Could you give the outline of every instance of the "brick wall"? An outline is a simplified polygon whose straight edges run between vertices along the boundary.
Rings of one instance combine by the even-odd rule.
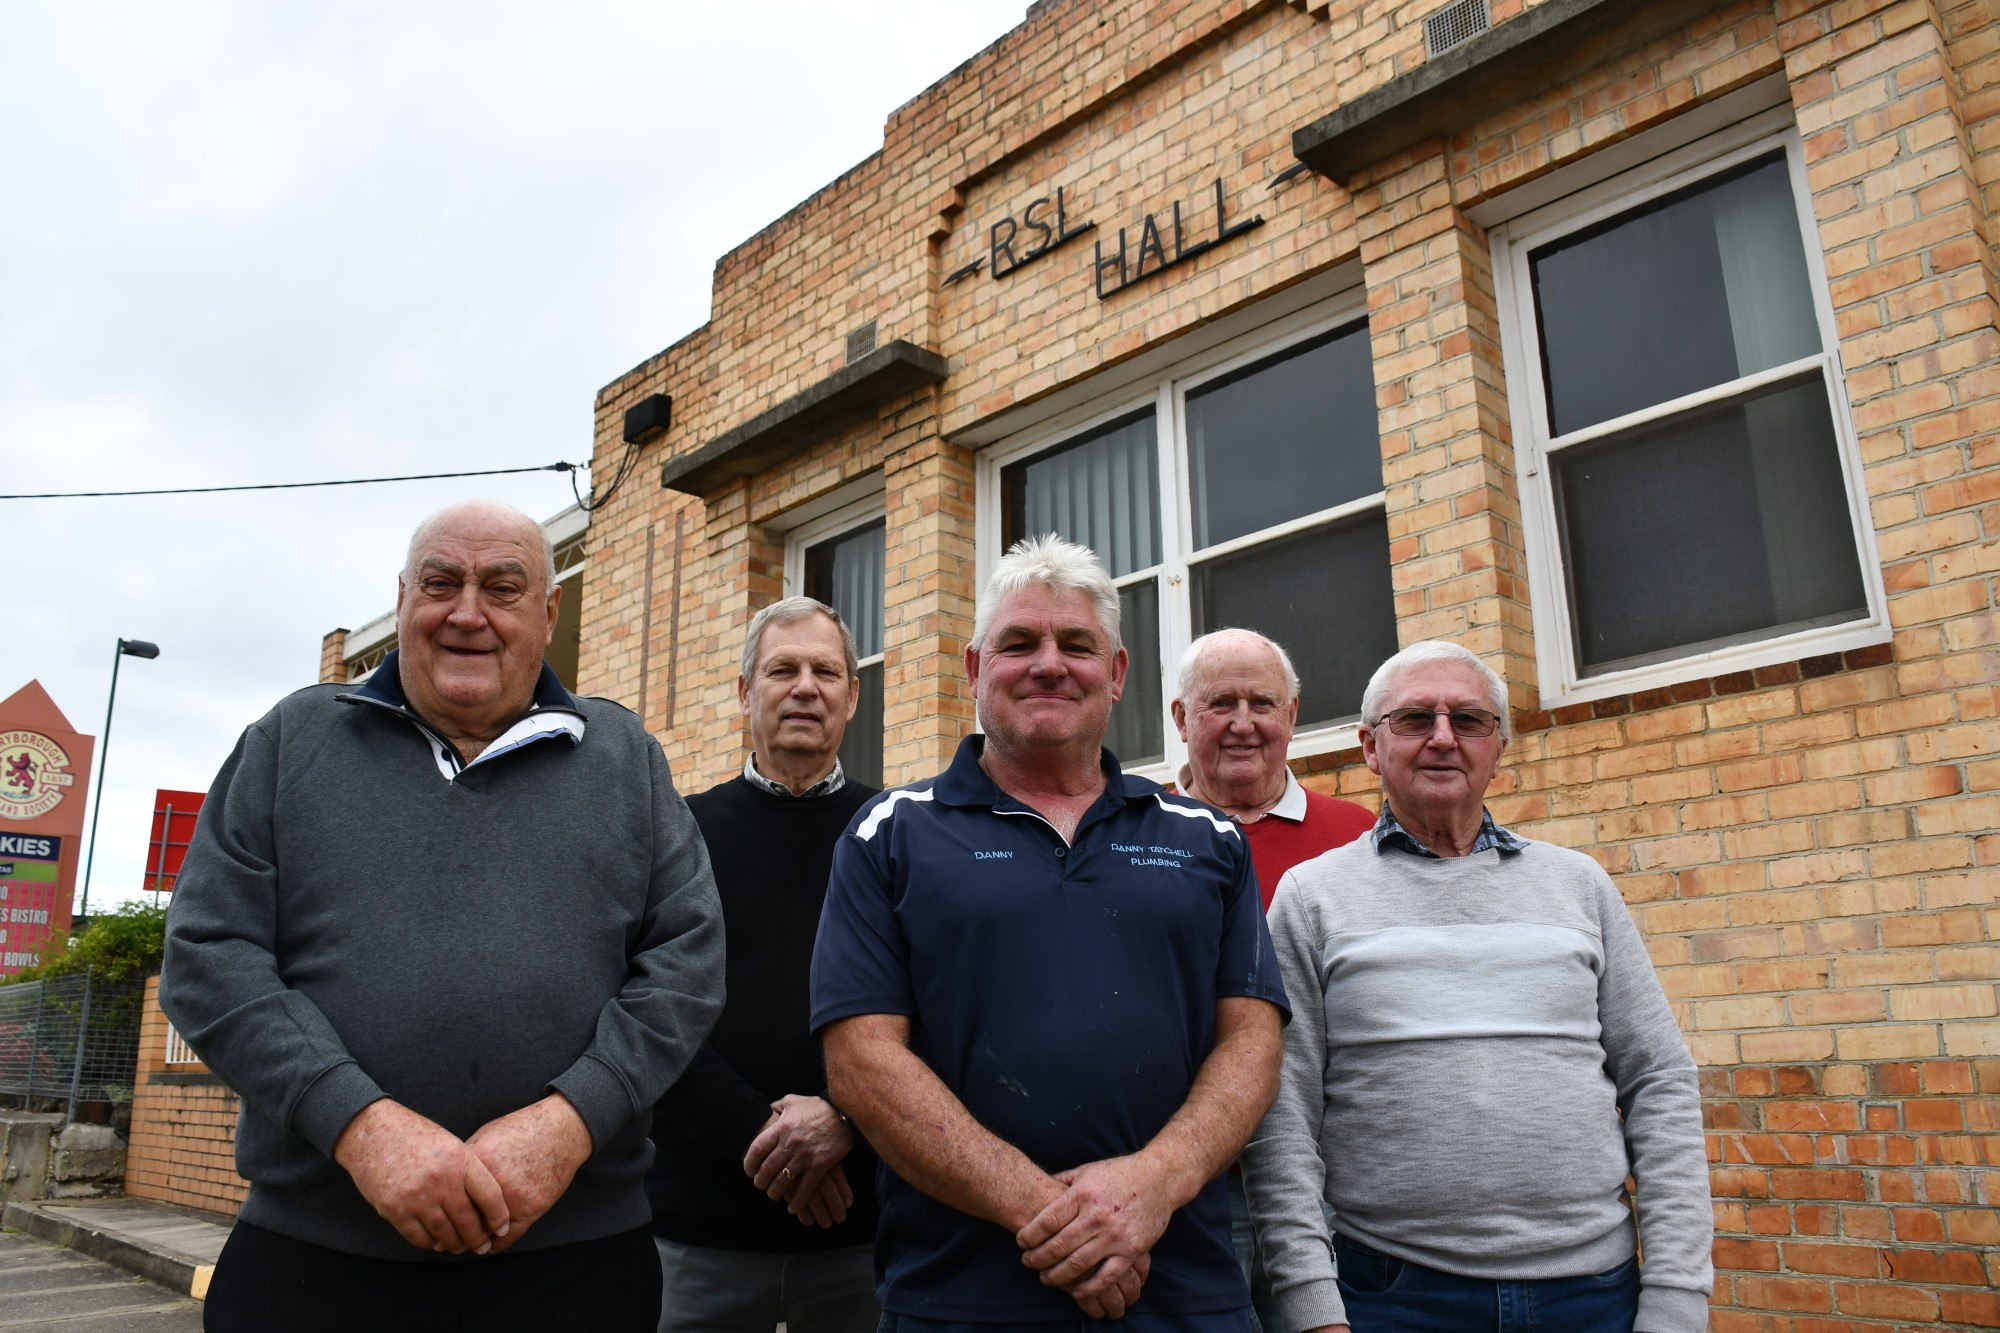
[[[201,1065],[165,1065],[168,1023],[157,1002],[158,977],[146,981],[126,1178],[127,1194],[234,1216],[247,1194],[247,1185],[234,1170],[233,1147],[239,1102],[233,1093]]]
[[[322,683],[343,682],[347,679],[347,666],[345,658],[345,644],[349,632],[345,629],[336,629],[323,636],[318,681]]]
[[[971,721],[959,660],[977,588],[977,449],[1016,420],[1306,282],[1352,272],[1367,299],[1400,638],[1451,637],[1479,651],[1509,682],[1518,734],[1491,799],[1495,815],[1526,833],[1589,852],[1615,876],[1641,927],[1704,1077],[1718,1234],[1715,1328],[1732,1333],[1858,1333],[2000,1326],[1994,1204],[2000,1173],[2000,631],[2000,286],[1993,217],[2000,198],[2000,10],[1988,0],[1739,0],[1553,84],[1519,70],[1520,99],[1338,182],[1306,175],[1274,189],[1294,129],[1421,63],[1423,22],[1443,1],[1058,0],[889,117],[882,151],[721,260],[711,322],[605,388],[597,404],[598,467],[617,461],[623,409],[652,391],[676,394],[676,427],[596,521],[586,582],[583,685],[644,707],[686,787],[706,787],[741,763],[733,684],[743,625],[782,590],[783,516],[879,469],[888,519],[887,771],[892,782],[933,772]],[[1798,130],[1890,621],[1887,642],[1561,707],[1543,704],[1492,239],[1478,220],[1512,193],[1644,144],[1774,80]],[[951,376],[830,434],[795,459],[697,499],[653,488],[646,474],[837,368],[840,336],[867,317],[948,357]],[[1089,246],[1219,179],[1234,217],[1262,213],[1264,227],[1106,302],[1091,289]],[[943,279],[987,250],[987,225],[1058,186],[1094,235],[1001,281]],[[1309,785],[1376,803],[1375,783],[1353,750],[1297,761]],[[1534,6],[1495,0],[1497,24]]]

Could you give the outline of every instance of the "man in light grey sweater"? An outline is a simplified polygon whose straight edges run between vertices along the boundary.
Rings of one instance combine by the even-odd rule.
[[[1374,833],[1294,868],[1279,882],[1268,920],[1295,1018],[1286,1031],[1281,1094],[1242,1156],[1251,1209],[1276,1296],[1290,1327],[1375,1333],[1700,1333],[1707,1325],[1712,1220],[1695,1069],[1637,931],[1611,879],[1586,855],[1518,837],[1495,824],[1482,803],[1509,736],[1505,687],[1473,654],[1453,644],[1427,641],[1403,650],[1375,673],[1362,700],[1362,749],[1387,798]],[[1636,1181],[1636,1220],[1624,1194],[1628,1175]]]

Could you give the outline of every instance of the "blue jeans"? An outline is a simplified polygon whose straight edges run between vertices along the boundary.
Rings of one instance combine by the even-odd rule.
[[[1337,1236],[1333,1239],[1341,1292],[1353,1333],[1632,1333],[1639,1293],[1639,1266],[1636,1257],[1604,1273],[1579,1277],[1513,1281],[1461,1277],[1395,1258]]]
[[[1161,1314],[1135,1313],[1118,1320],[1080,1319],[1026,1323],[980,1323],[937,1321],[884,1312],[878,1333],[1004,1333],[1007,1329],[1019,1333],[1252,1333],[1254,1317],[1249,1307],[1237,1311],[1193,1314]]]

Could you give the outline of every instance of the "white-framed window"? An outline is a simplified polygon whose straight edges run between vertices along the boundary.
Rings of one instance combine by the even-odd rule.
[[[1142,385],[992,445],[980,455],[980,578],[1014,540],[1053,531],[1096,550],[1121,590],[1123,638],[1132,662],[1125,693],[1113,714],[1107,743],[1131,771],[1172,776],[1186,756],[1168,714],[1178,660],[1192,637],[1224,627],[1250,627],[1286,645],[1300,674],[1302,703],[1294,756],[1351,745],[1366,676],[1397,647],[1376,402],[1366,316],[1359,293],[1349,293],[1213,349]]]
[[[171,1023],[167,1023],[166,1028],[163,1063],[170,1066],[200,1065],[201,1061]]]
[[[883,778],[884,616],[886,537],[885,505],[878,488],[877,493],[841,506],[792,528],[786,535],[786,594],[811,596],[836,609],[855,636],[858,659],[858,705],[844,735],[839,755],[844,771],[858,781],[880,787]]]
[[[1543,706],[1582,701],[1882,642],[1891,634],[1798,136],[1782,111],[1763,114],[1511,220],[1490,232],[1523,506]]]

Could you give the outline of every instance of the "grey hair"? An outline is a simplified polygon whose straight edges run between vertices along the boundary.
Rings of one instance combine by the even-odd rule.
[[[1121,646],[1120,629],[1121,612],[1118,591],[1100,561],[1091,550],[1052,533],[1017,541],[997,563],[978,602],[970,648],[982,651],[996,611],[1005,599],[1031,586],[1086,593],[1096,606],[1100,626],[1108,637],[1112,654]]]
[[[516,518],[535,532],[542,558],[545,591],[553,588],[556,580],[556,565],[553,545],[543,526],[517,507],[496,500],[477,499],[457,502],[433,513],[418,524],[411,535],[402,572],[406,580],[414,576],[422,542],[440,521],[460,510],[470,508],[482,508],[499,511]]]
[[[839,631],[848,678],[853,679],[858,673],[857,645],[850,628],[833,607],[808,596],[795,596],[782,599],[759,610],[752,619],[746,632],[740,672],[745,680],[754,679],[764,631],[772,625],[783,627],[802,622],[814,616],[822,616],[830,620]]]
[[[1498,716],[1500,734],[1505,740],[1512,737],[1511,715],[1506,688],[1500,677],[1475,654],[1458,644],[1443,640],[1424,640],[1403,648],[1375,670],[1364,691],[1361,707],[1361,723],[1372,728],[1380,723],[1386,700],[1400,677],[1413,668],[1430,663],[1449,663],[1466,667],[1477,673],[1482,682],[1489,709]]]
[[[1253,630],[1226,627],[1200,636],[1189,645],[1180,659],[1175,698],[1187,706],[1195,702],[1191,697],[1196,683],[1198,661],[1203,651],[1224,636],[1246,637],[1264,645],[1274,653],[1280,668],[1286,693],[1283,702],[1289,703],[1299,698],[1299,685],[1297,673],[1288,653],[1279,643]]]

